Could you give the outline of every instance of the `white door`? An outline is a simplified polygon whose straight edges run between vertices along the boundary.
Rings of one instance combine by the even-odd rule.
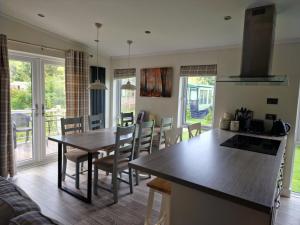
[[[64,60],[37,55],[15,52],[9,52],[10,75],[11,89],[11,108],[13,128],[13,135],[15,146],[15,158],[18,166],[36,163],[52,157],[56,157],[55,153],[57,149],[55,144],[46,140],[49,135],[56,135],[60,133],[60,118],[65,116],[64,64]]]

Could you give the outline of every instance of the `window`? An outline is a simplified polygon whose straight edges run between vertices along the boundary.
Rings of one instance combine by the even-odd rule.
[[[212,127],[214,110],[214,92],[215,88],[216,76],[187,76],[182,78],[183,89],[182,87],[184,102],[183,100],[182,110],[183,114],[182,119],[182,124],[185,125],[201,122],[203,129],[209,129]]]
[[[123,112],[133,112],[135,115],[135,96],[136,92],[132,90],[121,90],[121,86],[129,81],[134,85],[136,84],[136,79],[134,76],[133,78],[125,79],[117,79],[116,82],[116,104],[117,102],[116,109],[117,116],[118,118],[122,111]]]

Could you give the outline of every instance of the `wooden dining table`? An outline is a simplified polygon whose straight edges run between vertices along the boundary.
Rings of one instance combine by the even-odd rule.
[[[49,137],[47,138],[50,140],[58,143],[58,188],[71,195],[78,199],[91,204],[92,184],[92,165],[93,153],[94,153],[100,150],[102,151],[106,151],[107,153],[111,152],[113,147],[115,143],[115,129],[107,128],[108,129],[103,129],[95,131],[91,131],[87,132],[74,134],[70,135],[60,135]],[[88,167],[87,171],[88,175],[87,182],[87,192],[86,197],[78,192],[71,189],[62,185],[62,165],[63,149],[63,145],[70,146],[81,150],[87,152],[88,158]]]
[[[106,151],[108,155],[113,150],[113,146],[115,145],[116,132],[116,128],[106,128],[103,129],[68,135],[60,135],[48,137],[49,140],[53,141],[58,143],[58,188],[74,197],[87,203],[91,203],[92,197],[92,165],[93,153],[100,151]],[[63,145],[70,146],[81,150],[87,152],[88,156],[88,165],[87,174],[88,172],[87,181],[87,192],[86,197],[78,192],[71,189],[62,185],[62,167],[63,149]],[[155,128],[154,132],[157,136],[159,133],[159,129]],[[136,137],[138,137],[138,132],[136,132]]]

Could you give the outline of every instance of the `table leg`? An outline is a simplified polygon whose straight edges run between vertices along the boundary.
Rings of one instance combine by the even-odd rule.
[[[58,188],[61,189],[62,187],[62,143],[58,143]]]
[[[88,153],[88,175],[87,190],[87,199],[89,203],[91,203],[91,199],[92,187],[92,157],[93,157],[92,153]]]

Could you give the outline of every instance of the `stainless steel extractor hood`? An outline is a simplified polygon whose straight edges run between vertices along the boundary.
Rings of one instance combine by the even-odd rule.
[[[234,76],[219,76],[216,82],[241,82],[250,84],[257,83],[268,83],[272,84],[277,85],[287,84],[288,80],[286,75],[270,75],[269,71],[271,67],[272,57],[274,42],[274,35],[276,16],[276,12],[275,5],[271,4],[273,5],[269,5],[253,8],[247,9],[245,13],[244,29],[243,40],[242,57],[241,74]]]

